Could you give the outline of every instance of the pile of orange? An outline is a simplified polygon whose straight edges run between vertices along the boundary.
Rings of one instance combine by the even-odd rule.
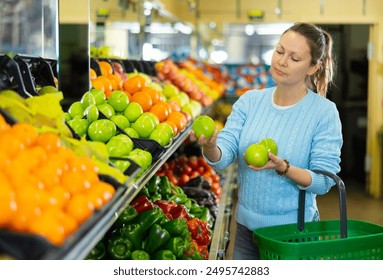
[[[68,236],[74,232],[85,221],[90,218],[94,211],[102,207],[112,199],[116,189],[111,185],[99,179],[96,167],[89,158],[76,155],[73,151],[63,146],[58,136],[52,133],[38,134],[32,125],[24,123],[18,123],[12,126],[8,125],[0,114],[0,202],[0,228],[41,235],[55,245],[62,245]]]
[[[98,76],[95,70],[91,68],[89,71],[90,77],[91,86],[104,92],[107,98],[111,95],[112,91],[117,90],[123,90],[123,81],[119,75],[115,74],[114,74],[112,65],[109,62],[105,61],[99,61],[98,63],[101,73],[102,74]]]

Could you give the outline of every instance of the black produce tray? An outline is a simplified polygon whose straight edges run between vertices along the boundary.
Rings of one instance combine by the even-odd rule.
[[[0,230],[0,253],[3,253],[15,259],[22,260],[49,259],[61,259],[81,240],[87,237],[88,232],[98,223],[98,221],[110,211],[111,206],[117,202],[126,190],[126,186],[119,183],[113,178],[107,175],[99,175],[100,180],[109,183],[114,186],[116,191],[112,199],[99,210],[96,210],[90,218],[86,221],[70,236],[66,240],[62,246],[56,246],[52,244],[47,240],[41,236],[27,233],[18,232],[14,232],[6,230]]]

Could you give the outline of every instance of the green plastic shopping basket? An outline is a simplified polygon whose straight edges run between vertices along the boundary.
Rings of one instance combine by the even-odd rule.
[[[304,222],[304,211],[305,191],[301,191],[299,199],[298,224],[290,224],[260,228],[253,231],[253,239],[259,248],[260,254],[260,258],[266,260],[383,260],[383,226],[358,220],[347,220],[345,184],[340,177],[327,171],[315,170],[314,172],[320,173],[328,176],[334,179],[339,190],[340,220],[333,220],[313,222]]]

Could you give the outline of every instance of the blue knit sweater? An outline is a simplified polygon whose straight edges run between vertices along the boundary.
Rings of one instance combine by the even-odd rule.
[[[275,87],[260,90],[251,90],[240,97],[235,103],[224,127],[220,132],[217,138],[217,144],[222,153],[220,160],[214,163],[206,159],[216,170],[222,170],[238,159],[238,202],[236,214],[236,221],[252,230],[261,227],[292,223],[297,223],[298,195],[301,187],[285,176],[280,176],[273,170],[254,171],[249,169],[243,158],[243,154],[248,146],[265,138],[269,137],[275,140],[278,146],[278,157],[289,160],[290,164],[308,170],[312,177],[312,184],[305,189],[307,193],[306,198],[305,221],[319,220],[319,215],[316,203],[316,194],[326,194],[334,184],[333,180],[323,175],[319,175],[309,170],[321,169],[334,173],[340,172],[340,153],[343,142],[339,115],[335,104],[327,99],[309,90],[307,95],[295,105],[287,108],[279,108],[273,104],[272,98]]]

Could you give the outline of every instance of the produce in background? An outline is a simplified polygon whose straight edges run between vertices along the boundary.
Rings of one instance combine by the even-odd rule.
[[[165,260],[194,259],[199,260],[204,259],[208,259],[208,247],[211,241],[212,234],[211,227],[208,221],[201,215],[202,211],[196,208],[202,209],[206,208],[199,205],[185,195],[180,187],[172,185],[166,176],[158,176],[154,175],[137,196],[122,212],[110,230],[88,255],[86,259],[108,259],[145,260],[152,259]],[[195,216],[197,211],[199,216]]]
[[[63,146],[58,136],[52,132],[40,133],[31,125],[26,123],[17,123],[11,126],[6,123],[4,118],[0,115],[0,153],[1,159],[0,190],[1,204],[0,227],[9,230],[41,235],[54,245],[61,246],[69,236],[77,230],[84,222],[90,218],[93,212],[101,208],[113,198],[115,191],[115,187],[99,179],[96,166],[89,158],[76,155],[72,150]]]

